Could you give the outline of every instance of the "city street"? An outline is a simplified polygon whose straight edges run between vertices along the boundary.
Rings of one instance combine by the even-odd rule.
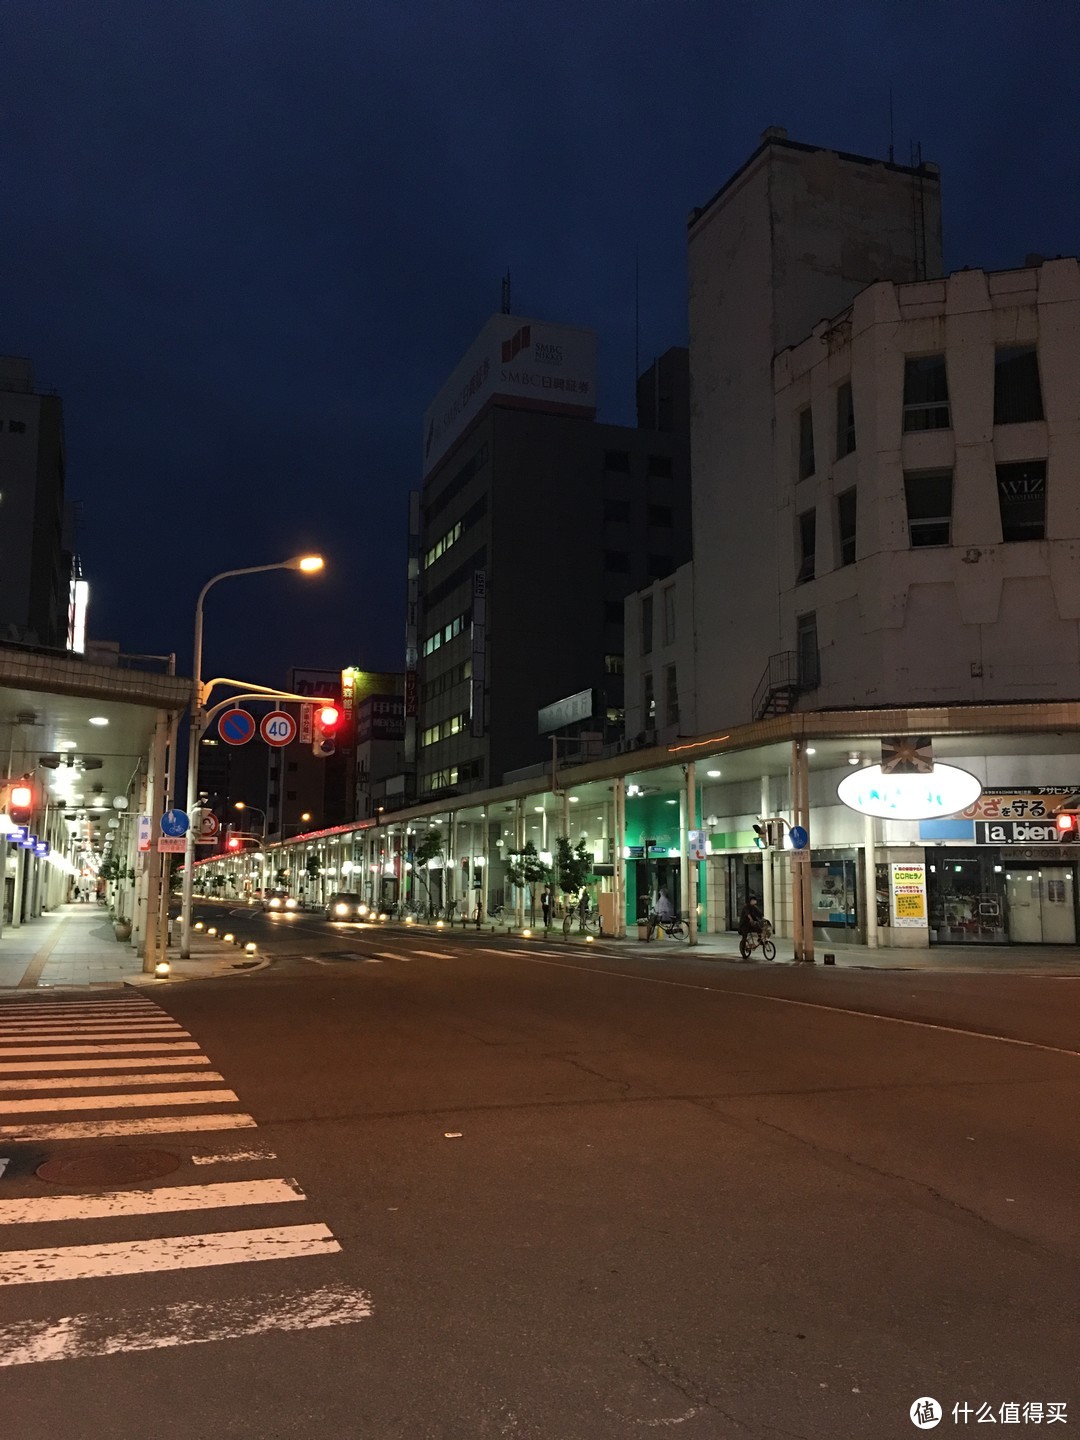
[[[974,1422],[980,1407],[1065,1405],[1069,1424],[1080,1418],[1076,1373],[1080,1263],[1077,1215],[1080,981],[1056,977],[748,967],[693,958],[683,949],[618,949],[479,934],[332,926],[312,914],[288,919],[206,902],[197,914],[258,940],[270,966],[248,975],[150,988],[39,991],[0,999],[2,1126],[0,1342],[6,1429],[25,1440],[322,1436],[401,1440],[613,1440],[671,1430],[684,1437],[874,1437],[912,1434],[911,1403],[930,1395],[945,1409],[940,1433]],[[96,1156],[100,1170],[38,1178],[38,1167],[76,1155]],[[120,1176],[133,1150],[148,1169]]]

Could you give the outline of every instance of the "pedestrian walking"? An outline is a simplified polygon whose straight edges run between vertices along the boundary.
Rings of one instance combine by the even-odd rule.
[[[552,918],[553,904],[554,897],[550,885],[545,885],[541,895],[541,904],[545,929],[550,928]]]

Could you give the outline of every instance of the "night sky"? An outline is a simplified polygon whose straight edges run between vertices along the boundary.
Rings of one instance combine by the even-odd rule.
[[[65,397],[69,494],[80,506],[79,546],[92,588],[91,633],[139,652],[177,652],[187,673],[193,600],[202,581],[221,569],[322,549],[330,569],[321,582],[283,574],[225,583],[207,607],[207,671],[275,682],[290,665],[402,665],[406,492],[418,483],[421,412],[499,301],[501,273],[512,270],[514,312],[597,328],[602,419],[632,420],[635,252],[640,256],[642,361],[685,338],[685,220],[753,150],[765,125],[785,125],[793,139],[885,157],[891,88],[897,160],[907,161],[914,138],[942,168],[947,266],[1007,267],[1080,248],[1080,151],[1077,140],[1080,7],[1073,3],[699,3],[593,0],[432,4],[413,0],[135,0],[29,0],[7,7],[0,61],[0,287],[0,351],[33,357],[38,385]]]

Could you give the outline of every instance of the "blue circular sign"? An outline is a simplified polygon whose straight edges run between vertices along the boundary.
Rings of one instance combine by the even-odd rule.
[[[797,850],[801,850],[806,848],[809,842],[809,836],[807,831],[804,827],[796,825],[790,827],[788,832],[792,847]]]
[[[172,837],[179,837],[185,835],[190,827],[190,820],[186,811],[179,809],[171,809],[162,816],[159,823],[163,834]]]
[[[242,745],[251,740],[255,733],[256,727],[254,719],[248,711],[238,707],[227,709],[221,716],[218,723],[219,734],[222,740],[231,745]]]

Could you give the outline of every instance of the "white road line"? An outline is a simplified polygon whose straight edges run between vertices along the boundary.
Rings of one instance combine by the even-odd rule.
[[[341,1286],[205,1302],[187,1302],[139,1311],[128,1311],[110,1316],[95,1312],[66,1316],[57,1321],[26,1321],[0,1329],[0,1367],[94,1357],[213,1342],[277,1332],[302,1331],[357,1323],[372,1315],[371,1299],[362,1289]]]
[[[230,1088],[215,1090],[170,1092],[164,1091],[102,1095],[53,1096],[28,1099],[5,1100],[3,1106],[4,1113],[17,1114],[105,1109],[167,1107],[195,1104],[239,1103],[237,1095]]]
[[[596,976],[622,979],[714,994],[721,997],[733,997],[766,1003],[813,1009],[832,1014],[879,1021],[956,1035],[971,1039],[982,1039],[1043,1052],[1080,1058],[1080,1050],[1054,1046],[1003,1035],[926,1021],[916,1020],[869,1011],[754,992],[746,992],[714,986],[572,964],[564,960],[548,959],[521,951],[487,951],[494,954],[509,954],[526,962],[573,970]]]
[[[341,1247],[326,1225],[318,1224],[157,1238],[145,1241],[123,1241],[114,1243],[0,1252],[0,1286],[197,1268],[301,1257],[340,1252]]]
[[[425,950],[416,949],[413,953],[430,958],[447,959],[455,958],[454,955],[443,952],[433,952]]]
[[[208,1069],[204,1071],[185,1071],[115,1075],[67,1076],[56,1078],[34,1078],[0,1079],[0,1092],[80,1089],[80,1090],[152,1085],[168,1085],[217,1082],[224,1083],[224,1075]]]
[[[244,1113],[224,1113],[212,1115],[180,1115],[172,1117],[151,1117],[139,1119],[112,1119],[97,1121],[58,1123],[42,1123],[0,1126],[0,1138],[25,1141],[97,1138],[122,1135],[175,1134],[192,1131],[218,1131],[257,1127],[254,1118]]]
[[[379,958],[405,961],[409,961],[411,957],[393,952],[377,952]]]
[[[110,1070],[133,1070],[151,1063],[154,1067],[210,1065],[210,1059],[202,1054],[180,1056],[164,1055],[141,1055],[133,1058],[111,1059],[52,1060],[43,1062],[0,1063],[0,1074],[8,1074],[43,1071],[49,1073]]]
[[[277,1158],[274,1152],[261,1149],[237,1149],[216,1154],[204,1155],[192,1155],[192,1163],[202,1166],[221,1163],[244,1162],[262,1160],[273,1160]]]
[[[39,1196],[0,1201],[0,1224],[78,1221],[127,1216],[159,1214],[300,1201],[306,1198],[294,1179],[267,1179],[262,1180],[161,1187],[142,1190],[107,1192],[103,1194]]]
[[[173,1022],[157,1021],[140,1021],[130,1026],[122,1022],[80,1021],[79,1022],[37,1023],[0,1027],[0,1041],[34,1039],[50,1039],[66,1036],[74,1038],[107,1038],[112,1033],[122,1030],[126,1034],[151,1034],[164,1038],[170,1035],[189,1033]]]
[[[90,1056],[99,1055],[114,1055],[138,1051],[147,1052],[158,1051],[168,1053],[183,1050],[198,1050],[198,1044],[193,1041],[174,1040],[166,1042],[122,1043],[107,1043],[87,1042],[66,1046],[50,1045],[0,1050],[0,1060],[20,1056],[69,1056],[85,1054]]]
[[[0,1034],[0,1054],[6,1053],[4,1047],[14,1044],[35,1042],[56,1043],[65,1039],[96,1044],[104,1041],[128,1039],[132,1040],[145,1039],[157,1040],[190,1039],[190,1033],[180,1027],[156,1025],[150,1026],[140,1025],[120,1028],[110,1026],[103,1029],[74,1027],[55,1027],[44,1033],[28,1032],[9,1032]]]
[[[17,1001],[0,1002],[0,1015],[44,1013],[49,1014],[82,1012],[140,1011],[164,1013],[159,1006],[148,1000],[134,998],[125,1000],[45,1001]]]

